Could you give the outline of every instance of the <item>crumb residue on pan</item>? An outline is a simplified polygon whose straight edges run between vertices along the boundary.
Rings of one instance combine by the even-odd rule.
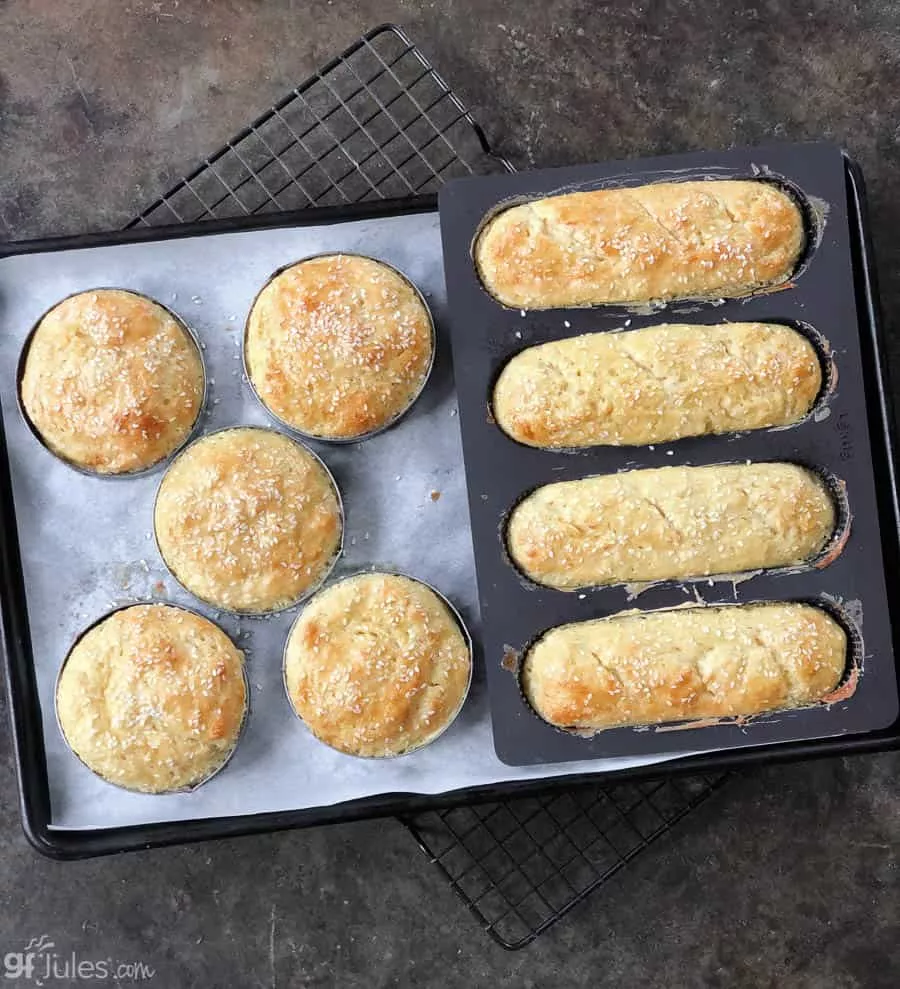
[[[764,572],[762,569],[733,573],[726,573],[716,574],[710,577],[705,576],[684,578],[679,584],[692,584],[699,581],[719,583],[723,582],[732,584],[735,599],[737,599],[737,586],[750,580]],[[626,598],[629,602],[634,600],[643,593],[662,585],[664,581],[652,581],[648,582],[632,582],[622,585],[626,593]],[[800,568],[785,568],[786,573]],[[683,587],[684,593],[690,593],[689,587]]]
[[[646,726],[644,730],[650,730],[657,733],[673,732],[726,725],[733,725],[737,727],[745,727],[752,720],[746,716],[728,717],[706,718],[689,721],[676,724],[667,724]]]
[[[841,684],[832,692],[824,696],[821,700],[822,704],[830,705],[842,702],[850,699],[855,693],[862,675],[859,665],[854,665],[851,669],[845,681]]]
[[[505,645],[503,651],[503,655],[499,665],[506,671],[514,673],[518,671],[520,656],[519,652],[511,646]]]

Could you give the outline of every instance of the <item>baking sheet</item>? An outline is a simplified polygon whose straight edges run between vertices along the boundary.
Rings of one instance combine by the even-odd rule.
[[[162,471],[131,479],[97,479],[70,470],[39,445],[21,419],[16,405],[15,370],[22,342],[35,321],[58,300],[75,291],[102,286],[128,287],[160,300],[184,318],[201,339],[210,385],[203,432],[241,423],[272,425],[243,380],[240,346],[246,312],[260,286],[277,267],[316,252],[342,250],[373,254],[399,267],[422,289],[436,317],[439,350],[430,382],[413,410],[393,429],[353,446],[311,444],[331,469],[342,492],[346,515],[345,551],[331,578],[378,566],[403,570],[434,584],[456,604],[478,644],[480,633],[470,529],[454,387],[444,323],[446,303],[437,214],[423,213],[311,227],[272,229],[10,257],[0,261],[2,413],[7,437],[42,721],[54,828],[85,829],[320,807],[382,793],[434,794],[494,783],[626,768],[672,758],[648,755],[523,768],[505,766],[495,755],[481,656],[476,654],[476,672],[469,700],[452,728],[429,748],[399,759],[380,762],[344,756],[317,742],[293,715],[283,691],[280,668],[283,643],[298,609],[268,618],[238,618],[203,605],[181,589],[165,570],[152,537],[152,504]],[[129,793],[100,781],[69,752],[58,731],[52,706],[56,673],[77,633],[111,608],[147,598],[189,605],[219,623],[247,654],[252,713],[233,759],[221,774],[192,793],[156,796]]]
[[[828,144],[783,144],[760,148],[735,149],[454,180],[440,192],[445,273],[451,287],[448,325],[452,336],[481,602],[486,614],[484,641],[496,750],[505,763],[524,765],[692,749],[702,745],[717,751],[883,730],[898,719],[898,687],[882,541],[869,415],[877,400],[856,303],[856,286],[866,273],[854,270],[848,210],[846,161],[839,147]],[[784,288],[738,299],[676,300],[659,307],[617,305],[524,311],[502,307],[482,286],[472,258],[472,243],[484,219],[508,203],[569,191],[678,180],[759,177],[787,187],[803,202],[809,244],[798,270]],[[528,581],[509,561],[504,543],[507,513],[524,494],[542,485],[622,470],[737,462],[794,461],[844,484],[851,520],[847,544],[827,566],[796,567],[643,585],[617,584],[568,593]],[[790,427],[690,438],[648,446],[550,450],[522,446],[498,429],[489,411],[494,382],[503,365],[528,347],[581,334],[641,328],[664,322],[719,323],[744,320],[792,324],[819,341],[833,355],[837,374],[811,416]],[[830,610],[845,624],[852,640],[846,680],[831,704],[762,714],[751,719],[713,719],[693,725],[613,728],[590,736],[558,730],[537,716],[522,695],[515,661],[547,628],[633,609],[649,611],[691,604],[719,605],[800,599]]]

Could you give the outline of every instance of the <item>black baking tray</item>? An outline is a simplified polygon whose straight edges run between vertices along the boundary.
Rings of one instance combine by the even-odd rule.
[[[95,830],[64,830],[52,828],[46,764],[28,624],[27,603],[20,558],[8,455],[0,422],[0,623],[23,829],[30,843],[41,853],[57,859],[73,859],[174,844],[423,811],[571,788],[580,784],[596,783],[601,774],[573,775],[479,787],[435,796],[395,793],[306,810],[189,820]],[[879,476],[891,480],[880,493],[880,516],[895,519],[884,546],[898,561],[897,508],[893,478],[893,436],[883,373],[875,287],[864,216],[862,175],[847,161],[848,192],[851,200],[860,307],[866,314],[868,363],[877,369],[873,379],[878,391],[872,406],[870,427],[879,440],[874,446]],[[192,236],[207,233],[320,223],[436,209],[435,196],[407,200],[206,221],[163,229],[136,229],[128,232],[0,245],[0,257],[23,253]],[[775,761],[900,748],[900,724],[896,723],[884,731],[817,742],[805,742],[723,752],[605,775],[608,780],[621,780],[703,772],[764,760]]]
[[[881,365],[864,351],[874,332],[865,305],[857,304],[858,287],[867,280],[866,260],[854,254],[851,235],[852,194],[847,189],[848,160],[839,147],[818,143],[732,150],[457,180],[440,192],[440,204],[450,320],[496,752],[509,765],[547,764],[624,755],[739,748],[880,730],[897,721],[898,701],[892,607],[882,541],[892,548],[898,536],[893,473],[878,464],[890,460],[889,420],[882,401],[885,389]],[[472,244],[485,218],[510,204],[555,193],[658,182],[719,178],[757,178],[784,186],[799,199],[806,218],[808,248],[788,286],[739,299],[673,303],[653,310],[617,305],[525,311],[502,307],[482,286],[472,259]],[[518,500],[541,485],[627,469],[776,460],[790,461],[825,472],[845,483],[852,521],[847,543],[829,566],[767,571],[736,583],[723,578],[660,582],[639,594],[621,585],[566,592],[531,583],[515,569],[504,548],[505,519]],[[698,437],[651,447],[599,447],[575,451],[549,451],[522,446],[501,431],[490,415],[491,390],[498,373],[513,356],[529,346],[584,333],[676,322],[772,321],[810,327],[829,344],[837,368],[836,385],[818,401],[815,413],[796,426],[715,437]],[[668,726],[610,729],[588,737],[557,729],[536,716],[521,693],[517,661],[533,641],[551,627],[634,609],[648,611],[691,603],[726,604],[781,600],[810,601],[834,613],[850,632],[852,658],[846,675],[858,681],[852,695],[835,703],[681,730]],[[879,505],[878,488],[889,500]]]

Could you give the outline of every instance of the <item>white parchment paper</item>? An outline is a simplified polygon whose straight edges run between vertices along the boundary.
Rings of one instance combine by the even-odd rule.
[[[208,608],[183,591],[166,572],[152,539],[152,504],[162,471],[128,480],[88,478],[64,466],[40,446],[22,422],[16,405],[15,372],[22,341],[40,315],[65,295],[101,285],[130,288],[156,298],[181,315],[202,340],[210,384],[204,431],[242,423],[271,424],[243,380],[240,345],[245,317],[256,292],[276,268],[315,252],[342,250],[371,254],[394,264],[417,284],[433,308],[438,330],[438,353],[432,378],[413,411],[394,428],[363,443],[345,446],[314,444],[341,486],[346,514],[345,552],[332,577],[378,566],[400,569],[434,584],[458,607],[477,644],[479,621],[455,394],[443,318],[446,302],[437,214],[430,213],[313,227],[266,230],[14,257],[0,261],[0,378],[42,719],[32,730],[44,732],[54,828],[81,829],[317,807],[381,793],[435,794],[491,783],[620,768],[660,761],[663,757],[625,758],[519,769],[503,765],[494,754],[488,702],[480,656],[469,700],[455,725],[434,744],[412,755],[385,761],[355,759],[337,753],[316,741],[292,713],[282,688],[282,646],[297,609],[268,619],[239,618]],[[54,720],[54,678],[75,636],[112,607],[147,598],[189,605],[219,623],[247,654],[252,712],[235,756],[223,772],[193,793],[159,796],[132,794],[100,781],[67,750]]]

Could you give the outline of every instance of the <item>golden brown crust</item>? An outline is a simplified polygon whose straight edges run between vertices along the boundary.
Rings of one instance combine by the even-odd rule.
[[[176,607],[161,605],[137,605],[115,612],[85,633],[70,652],[58,680],[56,696],[57,718],[68,745],[90,769],[109,782],[134,790],[157,794],[190,787],[208,778],[226,762],[237,743],[248,704],[242,654],[216,625],[200,616]]]
[[[801,420],[811,409],[822,386],[822,371],[816,351],[804,336],[786,325],[758,323],[732,323],[717,325],[661,325],[633,331],[588,334],[527,348],[506,364],[494,387],[493,410],[498,425],[516,441],[541,448],[577,448],[598,445],[640,445],[666,442],[685,437],[787,425]]]
[[[566,625],[550,630],[530,649],[523,664],[522,685],[530,704],[541,717],[557,727],[593,730],[695,719],[746,716],[773,710],[803,707],[825,698],[839,683],[847,664],[847,639],[843,628],[821,609],[800,603],[776,603],[613,615],[609,618]]]
[[[162,306],[145,297],[121,290],[99,289],[78,294],[61,302],[43,317],[29,342],[21,384],[22,408],[50,450],[74,465],[104,474],[117,474],[144,469],[166,458],[187,439],[200,413],[204,394],[203,364],[196,346],[179,322]]]
[[[474,253],[476,266],[486,290],[507,307],[532,309],[717,296],[738,296],[786,281],[795,271],[805,240],[802,214],[792,198],[772,183],[756,180],[717,180],[656,184],[558,195],[507,208],[490,219],[477,238]]]
[[[282,271],[258,294],[247,323],[245,354],[249,378],[264,404],[284,423],[310,436],[339,439],[359,437],[387,425],[407,409],[422,388],[433,358],[433,334],[429,312],[409,282],[388,266],[370,258],[341,254],[306,259]]]
[[[471,653],[457,621],[441,599],[423,583],[397,575],[374,573],[350,577],[320,592],[304,610],[290,634],[285,655],[285,685],[294,710],[320,740],[341,751],[357,756],[380,757],[404,754],[431,742],[454,719],[464,700],[471,673]]]
[[[242,612],[268,612],[291,606],[324,578],[339,552],[342,534],[342,519],[338,494],[329,475],[317,458],[300,444],[273,430],[242,427],[211,434],[193,443],[172,464],[161,482],[155,506],[155,527],[158,544],[166,564],[178,580],[194,595],[221,608]]]
[[[532,581],[566,590],[596,585],[727,574],[801,564],[816,558],[834,533],[836,521],[834,501],[818,475],[791,463],[756,463],[635,470],[546,485],[529,495],[511,512],[506,539],[512,560]]]

